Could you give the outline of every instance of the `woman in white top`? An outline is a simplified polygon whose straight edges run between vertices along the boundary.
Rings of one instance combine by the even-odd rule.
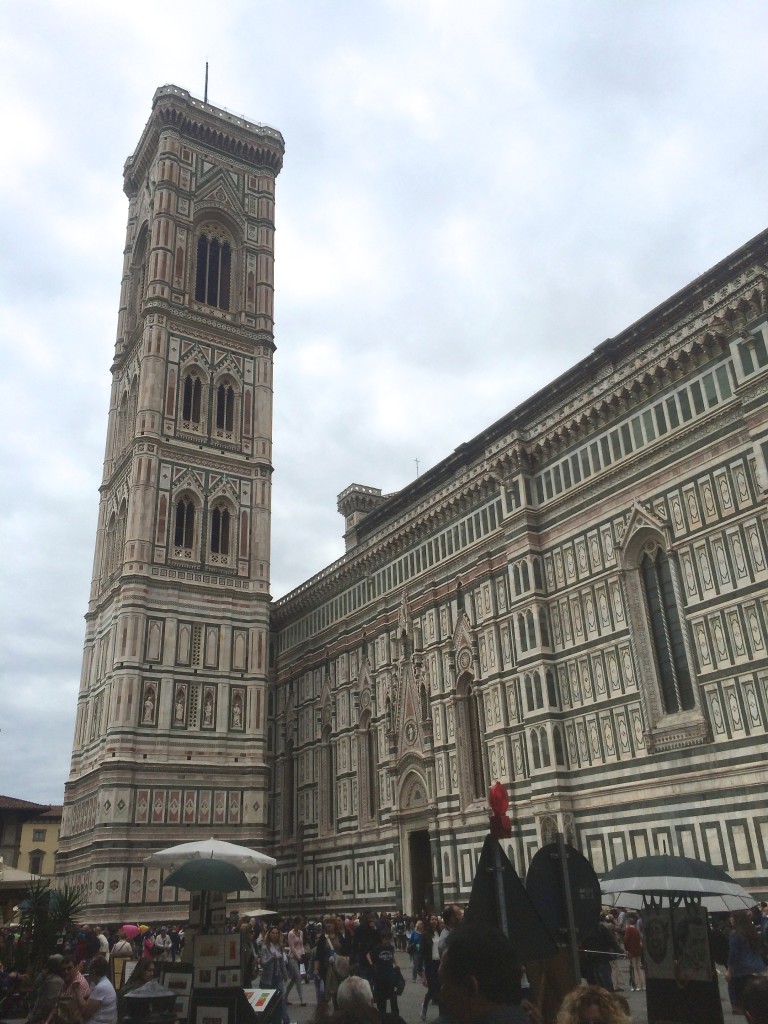
[[[117,1024],[117,994],[107,976],[109,969],[108,961],[103,956],[97,956],[92,959],[89,969],[89,979],[92,983],[89,998],[85,1000],[80,990],[75,990],[75,997],[84,1020],[89,1021],[93,1024]]]

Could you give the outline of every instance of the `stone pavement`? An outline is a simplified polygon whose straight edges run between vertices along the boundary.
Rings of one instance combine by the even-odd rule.
[[[410,959],[405,953],[398,952],[397,961],[406,979],[406,988],[399,1000],[400,1016],[409,1024],[420,1024],[420,1010],[425,990],[421,983],[420,979],[415,982],[411,980],[412,973]],[[619,966],[620,976],[624,989],[623,993],[631,1007],[633,1024],[647,1024],[647,1014],[644,992],[630,992],[629,986],[628,962],[620,961]],[[288,1007],[290,1019],[298,1024],[310,1024],[314,1017],[316,1008],[314,986],[308,983],[304,987],[306,1007],[302,1008],[294,1001],[295,991],[291,993],[292,1005]],[[720,985],[724,1024],[743,1024],[744,1018],[731,1015],[725,982],[721,975]],[[427,1024],[434,1024],[438,1015],[437,1008],[430,1005],[427,1016]],[[713,1024],[703,1021],[699,1024]]]

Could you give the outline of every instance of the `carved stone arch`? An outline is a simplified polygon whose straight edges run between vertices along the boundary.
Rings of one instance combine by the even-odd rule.
[[[398,807],[401,812],[416,811],[422,811],[429,807],[430,802],[429,788],[425,776],[413,765],[408,765],[402,773],[398,794]]]
[[[616,547],[619,551],[622,568],[635,568],[642,557],[642,550],[650,543],[656,546],[661,546],[665,551],[669,551],[671,538],[668,524],[636,500],[631,507],[621,540],[617,542]]]
[[[176,499],[182,491],[187,491],[193,494],[198,503],[203,506],[205,498],[202,485],[196,474],[191,469],[186,469],[173,480],[172,485],[172,498]]]
[[[230,476],[223,475],[214,479],[211,487],[209,488],[208,497],[209,504],[216,500],[224,500],[229,502],[235,507],[239,506],[240,495],[236,483]]]
[[[225,352],[213,368],[213,372],[214,380],[218,380],[221,376],[230,376],[241,388],[244,382],[244,376],[242,367],[239,361],[230,353]]]
[[[243,212],[242,202],[231,182],[221,168],[212,168],[203,175],[198,185],[198,193],[195,201],[196,221],[203,221],[207,219],[219,220],[228,225],[237,238],[241,233],[239,225]],[[226,208],[228,205],[236,214],[230,214]]]

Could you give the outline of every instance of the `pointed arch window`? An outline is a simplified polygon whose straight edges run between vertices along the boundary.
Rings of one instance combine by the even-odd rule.
[[[177,548],[192,549],[194,545],[195,531],[195,507],[191,498],[184,496],[177,501],[175,511],[174,543]]]
[[[464,676],[460,683],[456,693],[460,700],[463,720],[462,728],[466,741],[467,772],[469,785],[469,795],[472,800],[483,799],[486,795],[486,787],[483,757],[482,732],[480,717],[481,710],[470,677]]]
[[[228,311],[230,306],[231,261],[232,257],[231,246],[228,240],[218,237],[210,232],[203,232],[198,236],[195,294],[196,301]]]
[[[183,379],[182,408],[182,420],[199,426],[201,417],[201,405],[202,385],[200,377],[195,370],[187,372]]]
[[[211,526],[210,549],[213,554],[227,555],[230,553],[230,532],[231,518],[229,509],[221,502],[213,508],[211,515]]]
[[[640,564],[640,572],[649,618],[650,627],[659,675],[661,694],[665,712],[669,714],[693,709],[695,705],[693,687],[684,644],[683,629],[677,604],[668,555],[659,546],[653,554],[645,553]]]
[[[216,400],[216,426],[218,430],[233,432],[234,418],[235,391],[230,383],[220,383],[217,389]]]

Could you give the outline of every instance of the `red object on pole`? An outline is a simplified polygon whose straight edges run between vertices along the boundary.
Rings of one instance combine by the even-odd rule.
[[[509,806],[509,798],[505,788],[497,779],[489,791],[489,802],[491,810],[490,825],[490,835],[497,839],[511,837],[511,821],[506,812]]]

